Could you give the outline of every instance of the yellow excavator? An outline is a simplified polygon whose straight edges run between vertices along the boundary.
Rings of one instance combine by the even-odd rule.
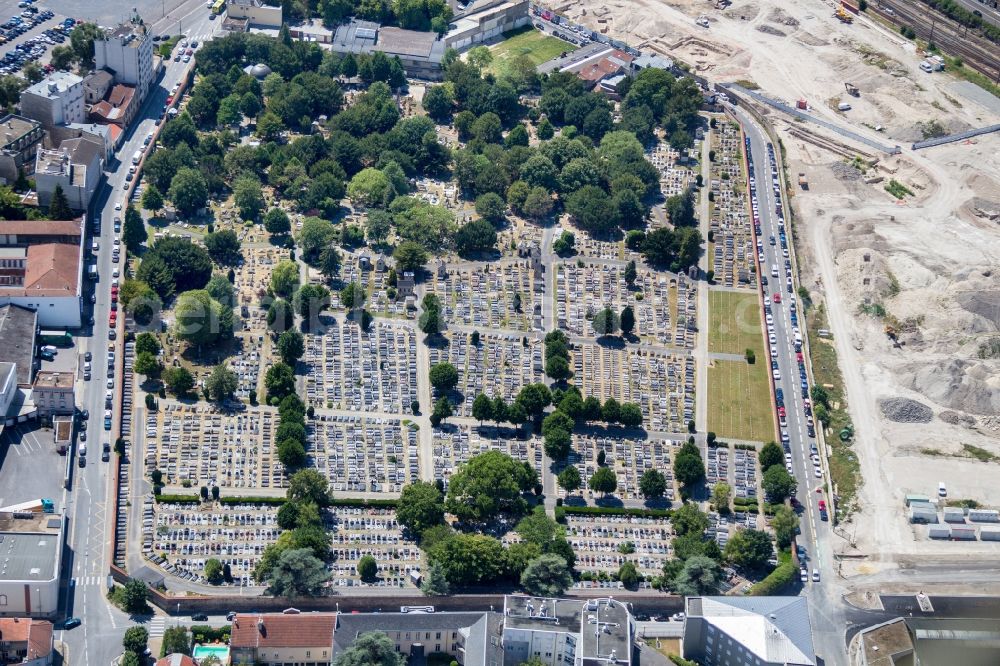
[[[835,16],[842,22],[848,24],[852,24],[854,19],[852,15],[843,8],[843,6],[838,6],[835,12]]]

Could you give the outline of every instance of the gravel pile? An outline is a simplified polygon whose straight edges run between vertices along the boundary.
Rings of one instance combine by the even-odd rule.
[[[855,167],[853,165],[842,162],[835,162],[830,165],[831,170],[838,179],[850,181],[859,181],[862,177],[862,173]]]
[[[785,37],[786,33],[783,32],[772,26],[764,24],[757,27],[757,30],[763,33],[781,37]]]
[[[885,417],[891,421],[899,423],[929,423],[933,417],[933,411],[928,406],[913,400],[904,398],[880,399],[879,405]]]
[[[960,425],[970,428],[976,426],[976,419],[969,415],[949,410],[945,410],[938,414],[938,417],[945,422],[954,425]]]

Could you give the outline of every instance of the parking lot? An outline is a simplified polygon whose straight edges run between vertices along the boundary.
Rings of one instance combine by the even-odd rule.
[[[453,408],[458,416],[471,416],[472,405],[478,394],[484,393],[491,398],[501,396],[510,404],[524,385],[544,381],[543,358],[543,344],[541,340],[512,333],[508,335],[481,334],[479,345],[472,345],[467,334],[460,332],[447,334],[448,346],[429,348],[430,365],[446,361],[455,366],[459,375],[459,383],[455,390],[465,398]]]
[[[0,437],[0,506],[6,506],[40,498],[49,498],[55,500],[58,506],[62,494],[63,482],[67,459],[57,452],[54,440],[54,431],[50,428],[40,428],[33,422],[5,427]]]
[[[4,49],[4,55],[0,60],[0,74],[11,75],[20,73],[29,62],[35,62],[47,67],[51,47],[69,42],[69,34],[76,21],[72,18],[57,17],[55,12],[36,3],[24,0],[15,7],[9,2],[11,14],[2,13],[0,17],[8,16],[0,25],[0,42]],[[9,5],[5,2],[4,9]]]

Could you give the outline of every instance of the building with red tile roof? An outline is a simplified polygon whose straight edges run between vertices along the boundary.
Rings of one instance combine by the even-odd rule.
[[[332,658],[333,638],[337,617],[336,613],[285,613],[237,614],[232,623],[230,642],[231,663],[253,663],[268,666],[277,666],[287,663],[297,663],[305,666],[329,664]]]
[[[51,666],[53,659],[53,625],[47,621],[28,618],[0,618],[0,663],[9,664],[19,664],[31,666]]]
[[[155,666],[197,666],[197,662],[190,656],[178,653],[173,653],[157,660]]]

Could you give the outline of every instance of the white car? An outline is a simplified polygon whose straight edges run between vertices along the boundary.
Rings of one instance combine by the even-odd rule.
[[[114,387],[114,379],[110,377],[107,381],[107,388],[109,389],[113,389]]]
[[[771,314],[767,314],[766,317],[766,321],[768,325],[773,325],[774,321],[773,317]]]
[[[118,278],[120,275],[120,271],[119,267],[115,266],[113,270],[113,277]]]
[[[122,202],[120,201],[115,204],[115,210],[117,211],[121,211],[122,209]]]
[[[770,353],[772,357],[776,357],[778,354],[778,349],[775,345],[771,345],[770,348]]]
[[[822,477],[822,473],[821,468],[817,466],[818,467],[814,467],[814,475],[817,479]]]
[[[775,381],[780,381],[781,377],[780,370],[777,369],[773,370],[772,375]]]
[[[121,242],[120,239],[120,238],[116,237],[113,241],[114,246],[119,247]]]
[[[769,342],[772,346],[776,344],[776,337],[774,333],[772,332],[773,333],[769,333]]]

